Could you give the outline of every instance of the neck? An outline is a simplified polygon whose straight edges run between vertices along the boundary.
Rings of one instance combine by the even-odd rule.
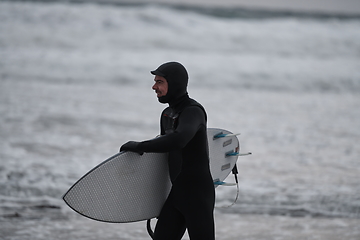
[[[169,103],[169,106],[177,112],[181,110],[182,106],[186,103],[189,98],[188,93],[185,93],[185,94]]]

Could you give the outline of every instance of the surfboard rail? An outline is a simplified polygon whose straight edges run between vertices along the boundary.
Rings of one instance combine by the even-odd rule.
[[[139,154],[131,152],[120,152],[107,159],[96,166],[83,176],[64,194],[63,199],[70,208],[84,216],[97,221],[119,223],[140,221],[154,218],[158,216],[171,188],[171,184],[168,171],[167,157],[167,153],[144,153],[141,157]],[[239,156],[249,155],[240,153],[240,146],[237,136],[239,135],[223,129],[215,128],[207,128],[209,150],[210,168],[214,183],[214,187],[234,185],[234,184],[224,182],[225,178],[233,171]]]

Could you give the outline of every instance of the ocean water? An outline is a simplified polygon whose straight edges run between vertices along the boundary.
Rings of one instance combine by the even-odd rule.
[[[240,157],[238,161],[239,177],[239,198],[232,208],[220,208],[231,204],[236,196],[236,187],[217,187],[216,218],[218,239],[360,239],[360,17],[254,11],[241,9],[225,9],[145,4],[127,5],[57,2],[0,2],[0,239],[146,239],[145,223],[117,224],[98,223],[84,218],[72,212],[60,198],[74,182],[94,166],[117,152],[120,146],[128,140],[145,140],[158,135],[160,111],[166,106],[157,102],[156,96],[151,89],[154,77],[148,72],[166,61],[180,61],[187,67],[190,77],[189,94],[204,105],[208,113],[208,126],[222,128],[241,133],[239,137],[242,152],[253,152],[251,156]],[[234,182],[233,177],[229,175],[228,182]]]

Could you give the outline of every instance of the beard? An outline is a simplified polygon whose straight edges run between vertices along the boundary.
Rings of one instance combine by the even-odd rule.
[[[163,104],[169,103],[170,97],[169,99],[168,95],[164,95],[166,96],[162,96],[158,97],[158,101]]]

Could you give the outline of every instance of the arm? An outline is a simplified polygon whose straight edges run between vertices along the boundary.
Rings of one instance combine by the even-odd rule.
[[[121,150],[127,150],[136,152],[140,153],[147,152],[168,152],[181,149],[185,147],[188,142],[192,139],[198,130],[205,122],[205,114],[202,109],[196,106],[192,106],[185,109],[180,115],[178,121],[178,125],[174,132],[157,138],[141,142],[129,142],[122,146]]]

